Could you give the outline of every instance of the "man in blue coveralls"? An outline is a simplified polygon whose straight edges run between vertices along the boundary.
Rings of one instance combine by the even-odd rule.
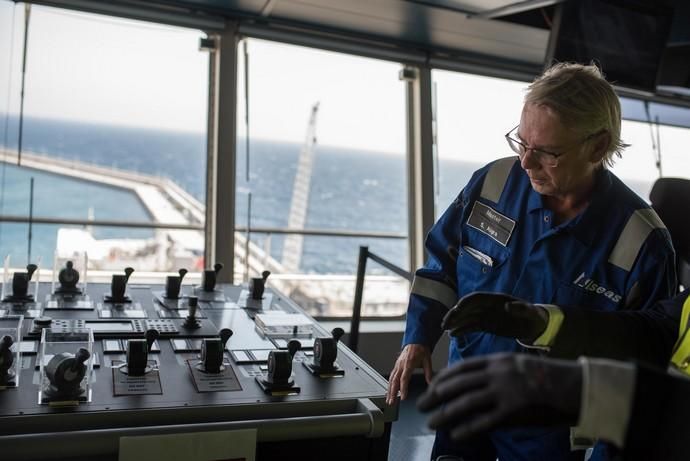
[[[620,101],[597,67],[563,63],[550,67],[528,87],[519,124],[505,135],[508,145],[518,156],[497,160],[474,173],[468,184],[429,232],[426,242],[428,262],[416,272],[411,290],[403,348],[390,375],[387,402],[392,405],[399,394],[404,400],[413,369],[423,368],[427,383],[431,380],[431,352],[442,333],[441,322],[446,312],[462,297],[474,291],[499,292],[536,302],[566,306],[589,306],[603,311],[648,309],[658,300],[672,297],[676,288],[674,253],[669,234],[655,212],[607,169],[626,146],[620,139]],[[569,431],[549,428],[495,431],[470,443],[455,444],[444,430],[437,432],[432,458],[447,454],[461,456],[465,460],[566,460],[571,456]],[[522,346],[513,339],[483,331],[451,338],[449,364],[474,356],[503,351],[522,351]]]

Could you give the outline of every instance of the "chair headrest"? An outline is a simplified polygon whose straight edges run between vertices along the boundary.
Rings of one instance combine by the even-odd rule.
[[[690,219],[687,218],[690,213],[690,180],[679,178],[659,178],[654,184],[650,193],[650,199],[652,206],[668,229],[678,256],[688,261],[690,260]]]

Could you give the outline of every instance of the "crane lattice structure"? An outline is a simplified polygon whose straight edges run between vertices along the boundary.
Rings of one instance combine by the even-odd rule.
[[[304,229],[307,214],[314,157],[314,149],[316,142],[316,124],[319,102],[315,102],[312,108],[304,143],[301,150],[294,182],[288,224],[288,229]],[[282,262],[287,272],[298,272],[302,255],[303,241],[303,235],[295,234],[288,234],[285,239],[283,249]]]

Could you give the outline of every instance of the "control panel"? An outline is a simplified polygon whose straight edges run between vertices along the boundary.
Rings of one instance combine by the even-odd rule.
[[[0,309],[0,443],[9,459],[65,459],[76,456],[117,457],[117,440],[125,436],[196,432],[201,430],[257,428],[258,458],[269,459],[291,441],[342,439],[350,447],[362,445],[359,459],[385,459],[391,422],[397,417],[397,409],[385,406],[386,381],[339,341],[344,330],[326,331],[291,300],[269,287],[267,271],[244,286],[215,283],[222,264],[203,272],[200,285],[184,284],[185,268],[156,284],[130,284],[131,267],[112,275],[111,284],[85,284],[70,261],[53,284],[32,282],[33,265],[5,282]],[[290,423],[290,432],[276,430],[276,422]],[[57,439],[62,451],[55,449]]]

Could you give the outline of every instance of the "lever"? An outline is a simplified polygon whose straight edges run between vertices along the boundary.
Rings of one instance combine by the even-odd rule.
[[[111,284],[111,295],[105,297],[106,302],[119,303],[129,302],[131,300],[126,295],[126,287],[129,279],[134,270],[131,266],[124,269],[125,274],[113,274]]]
[[[223,361],[224,350],[226,342],[233,334],[232,330],[225,328],[219,332],[219,337],[215,338],[203,338],[201,346],[201,352],[200,356],[201,360],[201,364],[197,368],[206,373],[211,373],[216,374],[224,370]]]
[[[16,376],[13,370],[11,370],[14,360],[14,355],[11,348],[14,342],[11,336],[5,334],[0,341],[0,384],[6,384]]]
[[[183,324],[184,327],[192,329],[197,329],[201,327],[200,323],[196,317],[196,315],[198,308],[198,296],[188,296],[188,304],[189,312]]]
[[[45,372],[50,384],[44,391],[46,396],[52,400],[61,398],[72,399],[79,396],[83,391],[80,387],[82,379],[84,378],[87,369],[85,362],[89,359],[91,355],[87,349],[80,347],[75,355],[66,352],[54,355],[47,364],[45,368]]]
[[[75,269],[72,260],[66,262],[66,266],[59,271],[58,279],[60,283],[60,286],[57,291],[64,293],[78,293],[81,291],[77,289],[77,285],[79,280],[79,272]]]
[[[287,348],[290,355],[291,359],[295,356],[296,352],[301,349],[301,343],[297,340],[293,339],[288,342]]]
[[[267,279],[270,275],[270,271],[266,270],[262,272],[262,278],[256,277],[250,279],[248,288],[250,293],[251,299],[259,301],[263,298],[263,295]]]
[[[337,327],[332,330],[332,335],[336,343],[337,343],[344,334],[345,333],[343,329],[339,327]]]
[[[28,264],[27,267],[27,282],[30,281],[35,271],[37,270],[38,266],[35,264]]]
[[[268,367],[267,383],[275,387],[289,387],[291,384],[289,379],[292,373],[292,361],[297,351],[301,349],[301,343],[294,339],[289,341],[287,347],[287,351],[281,351],[275,350],[270,352],[267,365]]]
[[[316,338],[314,342],[314,349],[313,360],[309,363],[303,362],[304,366],[314,375],[320,375],[324,374],[331,375],[343,375],[344,371],[335,363],[337,356],[337,344],[344,333],[344,329],[336,327],[332,331],[332,336],[324,338]]]
[[[131,275],[134,271],[134,269],[130,267],[126,267],[124,270],[126,276],[124,281],[126,285],[127,282],[128,284],[128,281]]]
[[[88,350],[84,348],[80,348],[75,355],[74,360],[70,369],[70,371],[75,373],[81,369],[81,367],[84,367],[84,363],[89,359],[91,355]]]
[[[233,334],[232,330],[228,328],[224,328],[220,330],[219,335],[221,339],[222,347],[223,345],[222,349],[224,350],[227,342]]]
[[[154,329],[148,329],[145,334],[145,338],[132,338],[127,341],[127,366],[120,369],[123,372],[131,376],[141,376],[150,371],[151,369],[148,365],[148,353],[151,351],[153,344],[159,336],[158,330]]]
[[[146,331],[145,335],[147,346],[147,352],[151,352],[153,344],[157,340],[160,335],[158,330],[154,329],[150,329]]]

